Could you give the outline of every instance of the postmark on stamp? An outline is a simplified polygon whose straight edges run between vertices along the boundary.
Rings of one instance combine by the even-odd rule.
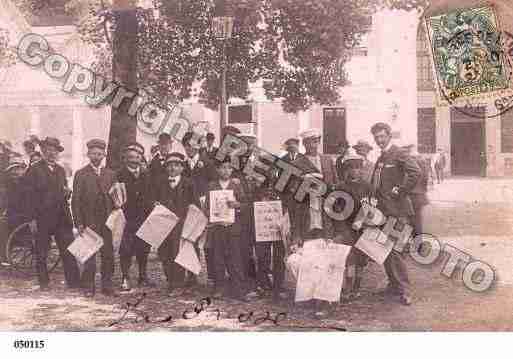
[[[449,104],[470,99],[499,93],[510,88],[511,82],[512,66],[511,59],[504,50],[504,38],[493,8],[488,6],[476,8],[459,10],[426,18],[426,28],[430,42],[438,88],[437,97],[440,104]]]

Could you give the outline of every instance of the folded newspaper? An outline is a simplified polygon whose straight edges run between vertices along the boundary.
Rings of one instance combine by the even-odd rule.
[[[156,205],[148,217],[138,230],[136,233],[137,236],[152,246],[153,248],[158,249],[179,221],[179,218],[171,211],[163,205]]]
[[[123,234],[126,224],[126,218],[122,209],[114,209],[109,216],[106,222],[106,226],[111,230],[112,234],[113,247],[115,252],[119,250],[122,239]]]
[[[68,251],[75,257],[78,262],[82,265],[101,249],[104,243],[104,239],[91,229],[87,227],[82,234],[77,236],[75,240],[68,246]]]
[[[193,205],[189,205],[183,228],[181,237],[191,242],[196,242],[201,235],[205,229],[208,223],[208,219],[203,212],[197,206]]]
[[[118,208],[122,207],[126,202],[127,200],[127,196],[126,187],[125,183],[121,183],[117,182],[115,183],[114,183],[109,191],[109,195],[110,195],[113,201],[115,206]]]

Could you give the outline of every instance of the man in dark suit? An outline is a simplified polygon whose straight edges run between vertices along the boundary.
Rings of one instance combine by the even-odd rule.
[[[78,266],[75,259],[67,249],[73,240],[73,225],[68,200],[71,193],[67,185],[64,168],[56,163],[58,154],[64,150],[58,139],[49,137],[40,143],[45,158],[31,166],[26,175],[25,181],[28,194],[27,198],[30,203],[28,216],[31,221],[30,230],[37,236],[35,248],[39,283],[42,290],[49,290],[49,277],[47,267],[47,259],[51,238],[53,234],[63,262],[66,283],[69,289],[79,288],[80,282],[80,276]]]
[[[185,159],[183,155],[179,153],[170,153],[167,158],[165,164],[168,176],[160,185],[159,190],[158,201],[176,215],[180,220],[159,248],[158,255],[162,263],[163,270],[167,279],[168,285],[167,291],[169,296],[174,296],[184,293],[179,289],[184,286],[185,274],[185,269],[173,261],[178,254],[180,247],[182,229],[187,215],[189,205],[192,204],[200,208],[199,198],[191,178],[182,176],[184,168]]]
[[[201,153],[203,155],[207,157],[212,160],[214,160],[218,148],[214,146],[215,136],[213,133],[209,132],[206,136],[206,143],[207,143],[206,147],[202,148]]]
[[[381,150],[381,154],[376,163],[372,178],[372,185],[377,201],[377,206],[386,217],[393,216],[400,222],[407,224],[414,213],[412,203],[409,195],[419,178],[421,171],[415,160],[402,149],[392,143],[391,127],[384,123],[377,123],[370,128],[376,143]],[[411,305],[411,286],[408,276],[405,262],[401,254],[393,250],[385,261],[384,265],[389,281],[388,286],[384,293],[398,295],[401,303],[405,305]]]
[[[195,140],[193,132],[187,132],[182,139],[182,144],[185,151],[183,176],[190,178],[193,182],[196,190],[200,197],[205,196],[209,182],[215,179],[215,169],[211,159],[204,154],[200,153],[199,141]]]
[[[182,176],[188,178],[192,181],[195,191],[199,198],[205,197],[208,190],[208,183],[216,178],[215,169],[213,162],[206,154],[200,152],[199,139],[194,138],[193,132],[188,132],[182,137],[182,142],[185,152]],[[188,283],[191,287],[197,284],[197,278],[192,273],[188,273]],[[208,257],[207,264],[208,269],[213,270],[212,265],[210,262],[211,259],[207,253],[205,257]],[[199,248],[196,246],[197,252],[199,256]]]
[[[127,221],[120,247],[120,262],[122,274],[122,282],[121,289],[124,291],[130,291],[131,289],[129,273],[133,256],[136,257],[139,269],[139,286],[155,287],[154,283],[150,281],[147,275],[147,262],[151,246],[136,236],[136,233],[152,210],[155,196],[155,188],[151,180],[149,173],[142,171],[141,166],[142,159],[144,155],[144,147],[138,143],[131,143],[125,149],[125,161],[126,165],[117,173],[117,182],[126,184],[127,199],[126,203],[122,207]]]
[[[165,159],[171,151],[172,144],[172,140],[170,135],[166,133],[160,133],[158,140],[158,150],[154,153],[151,161],[149,165],[149,171],[153,185],[158,186],[162,179],[166,177],[167,173],[164,165]]]
[[[106,144],[104,140],[94,139],[87,142],[89,164],[77,171],[74,178],[72,202],[72,208],[75,225],[81,235],[87,226],[105,240],[101,250],[102,293],[108,296],[116,296],[112,284],[112,278],[114,270],[114,258],[112,238],[112,234],[105,224],[107,219],[113,208],[112,200],[108,193],[110,189],[116,180],[116,175],[114,171],[101,166],[105,154]],[[94,297],[95,291],[96,254],[86,262],[82,275],[82,286],[85,290],[85,297]]]

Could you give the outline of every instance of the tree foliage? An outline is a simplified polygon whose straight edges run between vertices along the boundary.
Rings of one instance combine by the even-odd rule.
[[[229,97],[247,99],[250,94],[249,84],[262,80],[265,94],[269,99],[281,99],[285,111],[292,112],[309,108],[313,103],[324,104],[334,104],[339,98],[338,88],[348,83],[344,67],[350,56],[352,47],[357,46],[363,34],[367,31],[368,18],[377,7],[412,10],[427,6],[426,0],[224,0],[224,11],[235,18],[232,38],[226,41],[227,91]],[[165,102],[178,102],[196,95],[207,107],[216,109],[220,101],[220,82],[223,65],[223,42],[215,38],[212,28],[212,19],[220,9],[213,0],[152,0],[156,12],[141,9],[137,9],[140,26],[138,40],[138,86]],[[28,11],[37,12],[34,3],[47,3],[44,12],[52,5],[65,3],[65,8],[76,15],[78,28],[83,40],[94,46],[97,59],[94,70],[108,76],[111,70],[112,57],[111,34],[115,25],[110,2],[106,0],[19,0]],[[197,90],[194,84],[201,84]]]

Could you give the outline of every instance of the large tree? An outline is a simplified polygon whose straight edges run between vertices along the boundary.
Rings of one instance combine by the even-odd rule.
[[[334,104],[339,98],[338,87],[343,86],[348,82],[344,67],[353,49],[367,29],[367,19],[376,8],[384,6],[410,10],[425,7],[427,0],[210,0],[152,0],[156,12],[141,9],[137,11],[138,24],[137,51],[137,80],[139,88],[143,88],[164,102],[179,102],[196,94],[203,104],[217,110],[220,100],[220,83],[222,64],[222,46],[212,32],[212,18],[217,13],[216,9],[222,1],[225,11],[235,18],[233,37],[227,43],[227,97],[247,98],[249,94],[249,83],[262,79],[267,97],[271,99],[282,98],[285,111],[292,112],[309,108],[313,103]],[[15,0],[34,16],[51,12],[53,8],[73,14],[83,39],[95,46],[97,54],[96,70],[108,75],[112,68],[112,36],[115,32],[116,23],[110,0]],[[196,93],[194,83],[202,85]]]

